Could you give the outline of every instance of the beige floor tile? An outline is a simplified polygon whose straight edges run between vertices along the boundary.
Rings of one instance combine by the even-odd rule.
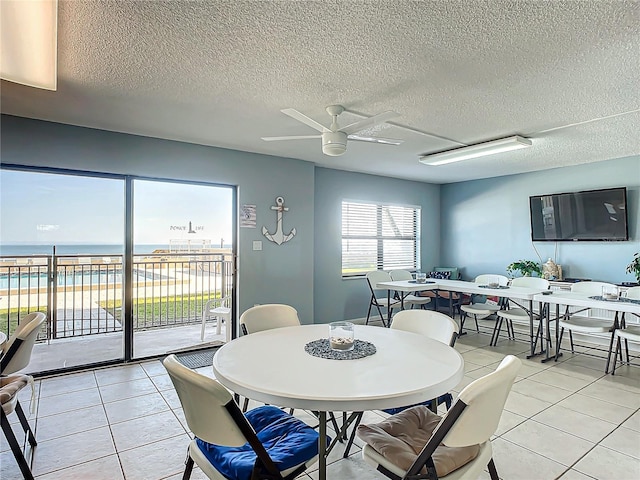
[[[96,405],[90,407],[39,418],[37,424],[36,436],[38,441],[44,441],[105,426],[109,423],[102,405]]]
[[[40,397],[41,398],[89,389],[97,387],[97,384],[94,373],[92,372],[85,372],[72,374],[49,378],[41,380]]]
[[[384,477],[372,467],[365,463],[359,452],[344,459],[327,465],[327,479],[338,480],[344,479],[373,480],[380,480]],[[318,476],[317,464],[313,464],[313,469],[308,473],[312,479],[317,480]]]
[[[640,432],[635,431],[621,426],[604,439],[600,444],[600,445],[616,451],[636,458],[640,460]]]
[[[134,448],[186,433],[185,429],[175,415],[170,411],[159,413],[142,417],[111,425],[111,429],[118,452]]]
[[[532,380],[526,379],[513,383],[512,392],[516,392],[540,400],[551,403],[556,403],[567,397],[573,393],[572,391],[532,381]]]
[[[527,420],[508,432],[501,436],[501,438],[528,449],[550,459],[567,466],[570,466],[579,459],[595,445],[594,443],[577,437],[532,420]]]
[[[173,390],[164,390],[159,392],[171,408],[181,408],[181,403],[177,393],[174,388]]]
[[[123,383],[118,383],[102,386],[99,388],[102,399],[104,403],[107,403],[157,392],[157,388],[149,378],[142,378]]]
[[[568,471],[563,474],[560,478],[560,480],[591,480],[595,477],[588,476],[575,470],[571,469],[568,470]]]
[[[119,453],[119,455],[126,480],[157,480],[176,475],[184,471],[184,463],[186,456],[188,444],[191,440],[187,434],[182,434],[149,444]]]
[[[156,392],[149,394],[108,403],[103,404],[110,424],[118,423],[140,417],[142,417],[169,410],[170,407],[160,393]]]
[[[594,381],[605,376],[604,372],[566,362],[550,362],[549,365],[551,365],[550,370],[551,371],[576,378]]]
[[[606,357],[595,357],[587,355],[577,354],[572,356],[565,361],[568,365],[586,367],[595,370],[600,373],[604,375],[605,371],[606,363]],[[563,350],[563,355],[571,355],[569,350]]]
[[[83,390],[49,397],[40,398],[38,404],[38,417],[41,417],[80,409],[101,404],[101,400],[99,392],[97,388]]]
[[[573,469],[597,479],[636,480],[640,477],[640,463],[637,459],[615,451],[602,446],[597,446],[582,459],[573,466]]]
[[[173,383],[167,373],[163,375],[159,375],[150,377],[152,381],[156,387],[159,391],[170,390],[174,389]]]
[[[39,480],[125,480],[116,454],[98,459],[46,474],[38,477]]]
[[[598,384],[602,384],[607,386],[611,386],[638,394],[640,394],[640,368],[636,367],[626,367],[629,371],[625,373],[618,369],[616,369],[616,375],[605,375],[597,381]]]
[[[554,387],[575,392],[594,382],[594,380],[581,378],[565,374],[566,373],[557,372],[551,369],[546,369],[527,378],[530,380]]]
[[[592,417],[583,413],[563,407],[559,405],[554,405],[533,417],[533,420],[555,428],[595,443],[600,441],[617,428],[617,424],[612,423]]]
[[[558,405],[571,410],[577,411],[596,418],[612,423],[619,424],[627,419],[634,413],[634,409],[618,406],[612,406],[612,404],[592,397],[576,393],[558,403]]]
[[[635,431],[640,433],[640,410],[638,410],[629,418],[621,425],[624,426],[624,427]]]
[[[161,361],[157,360],[151,360],[153,361],[148,361],[140,363],[140,366],[144,369],[148,376],[154,376],[164,374],[166,374],[166,370],[163,365]]]
[[[527,420],[528,418],[505,410],[502,413],[498,427],[495,433],[496,436],[500,436],[507,432],[518,425]]]
[[[464,360],[478,365],[483,366],[493,365],[501,361],[506,355],[488,350],[481,349],[477,349],[462,353]]]
[[[111,367],[94,371],[97,383],[100,386],[108,385],[118,383],[129,382],[129,381],[148,377],[147,372],[138,364],[115,367]]]
[[[528,418],[538,413],[552,405],[552,403],[545,401],[516,392],[512,390],[507,399],[505,406],[505,410],[509,411]]]
[[[501,438],[492,441],[493,453],[493,457],[500,478],[506,480],[533,480],[552,479],[556,478],[565,471],[567,467],[561,464],[518,445],[512,443]]]
[[[46,441],[40,441],[34,452],[33,465],[33,472],[36,476],[66,468],[113,454],[115,453],[115,447],[108,427],[99,427],[99,428]]]
[[[583,395],[588,396],[617,405],[629,408],[636,409],[640,408],[640,394],[613,387],[600,383],[593,383],[578,392]]]

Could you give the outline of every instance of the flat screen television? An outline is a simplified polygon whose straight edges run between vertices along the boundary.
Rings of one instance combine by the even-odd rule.
[[[627,214],[626,187],[566,193],[530,196],[531,241],[628,241],[628,227]]]

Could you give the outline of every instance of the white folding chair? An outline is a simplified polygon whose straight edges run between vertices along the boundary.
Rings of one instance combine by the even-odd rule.
[[[241,316],[239,320],[240,327],[244,335],[275,328],[294,326],[300,326],[298,314],[296,309],[288,305],[282,304],[265,304],[261,305],[257,305],[246,310]]]
[[[396,292],[400,296],[401,304],[408,305],[412,309],[416,306],[422,308],[431,302],[431,298],[427,297],[418,296],[413,294],[403,294],[403,292]],[[405,270],[393,270],[389,272],[392,281],[408,281],[413,279],[412,275],[409,271]]]
[[[461,391],[453,405],[442,418],[431,412],[424,406],[417,406],[403,411],[375,425],[359,425],[357,434],[365,443],[362,452],[363,460],[386,476],[394,480],[432,479],[445,478],[449,480],[477,479],[487,466],[492,480],[499,479],[493,459],[491,437],[496,431],[507,398],[522,362],[519,359],[511,355],[504,358],[495,371],[471,383]],[[441,461],[445,449],[447,462]]]
[[[175,388],[184,411],[187,424],[195,437],[188,446],[188,455],[183,480],[189,480],[195,462],[208,478],[218,480],[245,478],[263,478],[291,480],[303,472],[318,459],[318,433],[300,420],[274,406],[260,406],[243,415],[234,400],[232,394],[215,380],[200,374],[182,365],[173,354],[164,359],[163,363]]]
[[[573,332],[589,335],[589,334],[604,335],[611,332],[611,338],[609,346],[609,352],[611,352],[614,340],[614,334],[613,330],[618,327],[617,313],[615,319],[598,318],[590,315],[590,308],[585,308],[573,312],[567,307],[564,314],[559,320],[558,325],[560,329],[560,333],[557,348],[557,355],[559,355],[561,348],[563,334],[565,329],[569,331],[571,352],[575,354],[575,346],[573,336]],[[603,282],[586,281],[573,284],[571,287],[571,292],[591,296],[602,296],[602,287],[617,288],[614,284]],[[605,368],[605,374],[609,371],[610,358],[608,358]]]
[[[391,281],[391,277],[389,273],[384,271],[376,270],[367,273],[366,278],[371,294],[366,320],[366,324],[368,324],[372,307],[376,308],[380,316],[382,322],[384,326],[387,326],[387,321],[383,314],[382,309],[390,311],[401,306],[399,301],[389,297],[389,293],[387,289],[381,289],[377,287],[378,283]],[[383,290],[383,294],[379,293]]]
[[[623,314],[620,328],[614,330],[614,341],[616,348],[613,359],[613,364],[611,374],[615,376],[616,362],[619,354],[622,363],[622,354],[621,341],[624,340],[624,342],[626,353],[626,365],[631,363],[630,359],[628,342],[640,343],[640,325],[637,321],[631,324],[627,324],[626,314]],[[626,299],[640,301],[640,286],[629,288],[626,292]],[[612,353],[610,348],[609,357],[610,359]]]
[[[479,332],[478,320],[486,318],[494,314],[501,309],[500,303],[495,304],[486,300],[483,302],[477,302],[465,305],[461,305],[460,309],[464,312],[462,316],[460,330],[462,335],[465,321],[468,315],[473,315],[475,322],[477,331]],[[506,276],[491,274],[483,274],[478,276],[474,279],[474,283],[485,285],[495,283],[501,286],[506,286],[509,280]],[[493,345],[493,334],[491,343]]]
[[[538,318],[538,325],[534,345],[532,350],[534,352],[539,338],[542,344],[543,340],[542,317],[540,313],[536,314],[523,306],[518,304],[512,299],[506,299],[506,308],[496,312],[498,319],[496,325],[497,329],[494,328],[494,332],[492,344],[497,344],[503,321],[506,321],[506,326],[509,338],[515,338],[515,332],[513,327],[513,323],[523,325],[530,326],[530,313],[533,315],[534,319]],[[538,277],[528,277],[525,276],[516,278],[511,281],[511,286],[516,287],[525,287],[534,288],[542,290],[548,290],[550,285],[548,280]],[[514,308],[513,304],[517,305]]]
[[[216,319],[216,335],[220,335],[222,322],[225,324],[225,329],[226,341],[230,342],[232,337],[231,334],[232,327],[230,301],[231,297],[227,296],[222,298],[216,298],[208,300],[203,308],[201,334],[201,341],[204,341],[205,327],[208,318],[212,317]]]

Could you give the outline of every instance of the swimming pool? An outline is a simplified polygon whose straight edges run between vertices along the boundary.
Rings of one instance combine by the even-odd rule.
[[[56,280],[56,286],[75,286],[107,284],[110,285],[122,283],[122,271],[110,269],[109,271],[78,271],[62,272],[58,273]],[[43,289],[47,287],[48,277],[47,272],[30,272],[32,273],[12,274],[0,274],[0,290],[15,289]],[[134,281],[142,281],[147,278],[143,275],[134,275]]]

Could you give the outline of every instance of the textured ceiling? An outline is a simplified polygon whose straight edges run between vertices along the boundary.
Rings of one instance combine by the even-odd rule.
[[[2,81],[2,113],[58,122],[300,159],[328,167],[438,183],[447,183],[605,160],[640,154],[640,2],[619,0],[570,1],[261,1],[59,1],[58,90],[51,93]],[[350,111],[339,118],[342,125],[391,109],[400,114],[392,123],[375,127],[364,133],[405,140],[399,147],[350,141],[346,154],[338,157],[323,156],[319,139],[276,142],[263,142],[262,136],[309,135],[317,132],[280,112],[284,108],[294,108],[327,126],[331,121],[324,107],[340,103]],[[517,134],[533,138],[533,148],[442,166],[428,166],[418,163],[419,155]]]

